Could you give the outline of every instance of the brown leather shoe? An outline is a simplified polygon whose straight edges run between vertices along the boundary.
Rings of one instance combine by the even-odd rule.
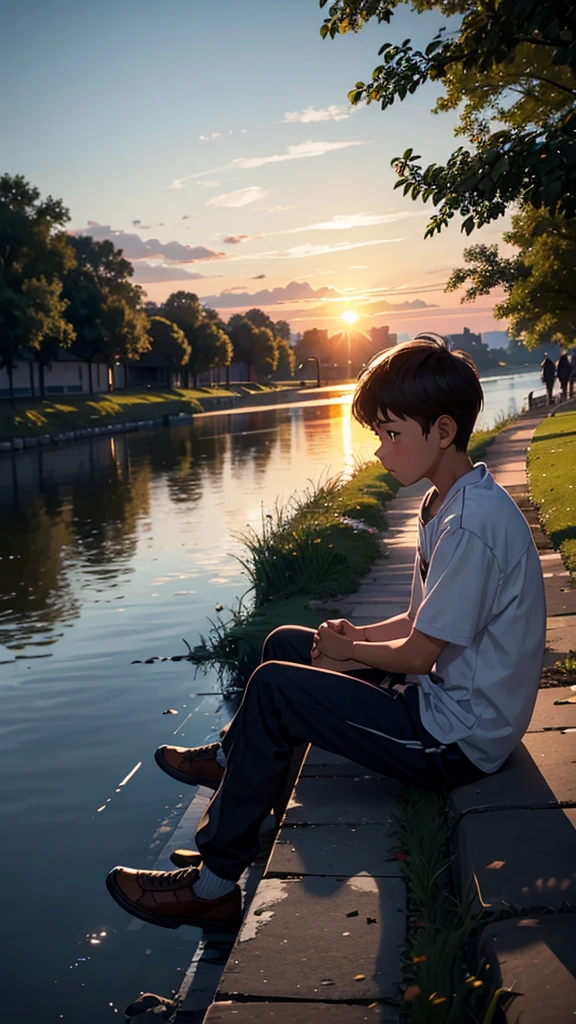
[[[199,852],[184,848],[180,848],[173,851],[170,855],[171,862],[178,867],[193,867],[199,870],[202,864],[202,857]]]
[[[229,932],[238,930],[241,922],[241,893],[238,886],[224,896],[213,900],[203,900],[196,896],[193,890],[193,883],[199,878],[199,872],[194,868],[185,868],[181,870],[168,872],[156,871],[143,871],[117,866],[107,875],[106,884],[112,897],[126,911],[141,920],[168,928],[176,928],[183,924],[201,928],[207,931]]]
[[[216,755],[221,746],[218,742],[209,745],[195,748],[189,748],[165,745],[159,747],[155,752],[154,757],[159,767],[166,773],[180,782],[192,785],[202,785],[215,790],[219,789],[225,770],[216,760]]]

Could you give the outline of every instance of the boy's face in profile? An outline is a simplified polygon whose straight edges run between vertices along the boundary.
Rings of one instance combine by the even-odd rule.
[[[415,420],[410,418],[402,419],[389,412],[386,418],[380,413],[373,427],[379,438],[380,444],[375,454],[385,468],[404,486],[409,486],[425,478],[430,479],[446,445],[442,441],[438,421],[431,425],[428,435],[424,435],[421,425]]]

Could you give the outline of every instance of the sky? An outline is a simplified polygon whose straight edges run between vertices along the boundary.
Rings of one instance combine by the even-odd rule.
[[[0,44],[0,89],[11,100],[0,109],[0,171],[22,174],[44,194],[61,198],[70,211],[69,230],[112,240],[134,264],[134,278],[155,302],[180,289],[193,291],[224,316],[257,305],[276,319],[288,319],[294,332],[314,327],[340,331],[343,311],[357,313],[359,329],[386,324],[397,333],[477,331],[503,330],[506,323],[492,319],[494,296],[462,307],[459,294],[444,294],[443,287],[451,270],[462,263],[462,248],[475,242],[496,243],[508,224],[502,220],[466,238],[457,221],[435,239],[423,240],[431,208],[392,190],[396,177],[389,162],[411,145],[426,163],[444,161],[460,141],[454,139],[455,115],[430,113],[438,92],[431,84],[384,112],[375,104],[352,110],[346,95],[358,80],[367,80],[378,61],[378,49],[384,41],[410,39],[424,46],[442,22],[437,15],[416,16],[403,7],[389,26],[370,24],[361,32],[322,41],[319,32],[324,17],[317,0],[107,0],[95,4],[80,0],[22,0],[3,10]]]

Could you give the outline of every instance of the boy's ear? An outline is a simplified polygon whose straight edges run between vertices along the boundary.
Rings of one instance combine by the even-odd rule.
[[[446,449],[454,442],[457,431],[457,426],[453,418],[446,414],[442,414],[436,422],[440,441],[440,446],[442,449]]]

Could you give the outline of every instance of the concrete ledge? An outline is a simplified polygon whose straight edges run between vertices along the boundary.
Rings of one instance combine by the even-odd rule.
[[[336,1024],[392,1024],[398,1020],[398,1015],[395,1009],[382,1004],[363,1006],[348,1003],[342,1004],[311,1002],[229,1002],[214,1003],[204,1020],[206,1024],[296,1024]]]
[[[500,922],[486,927],[480,937],[476,954],[477,972],[481,978],[485,978],[492,991],[502,986],[515,993],[514,999],[506,1009],[505,1020],[509,1024],[572,1024],[576,1014],[576,914],[562,914]],[[480,966],[483,962],[490,968],[483,972]]]
[[[345,875],[351,877],[364,872],[373,877],[400,877],[400,863],[393,855],[393,849],[399,845],[389,826],[376,824],[357,827],[346,825],[323,825],[283,827],[277,837],[264,877]]]
[[[559,907],[561,901],[576,902],[576,810],[549,809],[545,810],[526,809],[466,815],[458,824],[453,837],[455,851],[454,878],[460,898],[465,900],[474,879],[477,891],[478,909],[489,906],[501,910],[503,901],[525,908],[544,907]]]
[[[401,978],[399,955],[405,932],[405,890],[401,879],[377,879],[360,875],[349,879],[331,877],[296,880],[267,879],[261,882],[255,894],[220,983],[219,998],[296,999],[323,1002],[353,1002],[396,999]]]
[[[335,782],[334,778],[311,777],[300,778],[287,808],[283,825],[358,825],[379,824],[390,825],[392,812],[396,809],[396,797],[399,787],[397,783],[389,779],[365,774],[359,777],[341,777]]]
[[[522,743],[499,771],[479,781],[453,790],[449,803],[451,812],[459,817],[465,814],[490,809],[502,809],[518,807],[534,808],[558,805],[564,802],[576,805],[576,771],[566,769],[576,763],[576,732],[527,732]]]

